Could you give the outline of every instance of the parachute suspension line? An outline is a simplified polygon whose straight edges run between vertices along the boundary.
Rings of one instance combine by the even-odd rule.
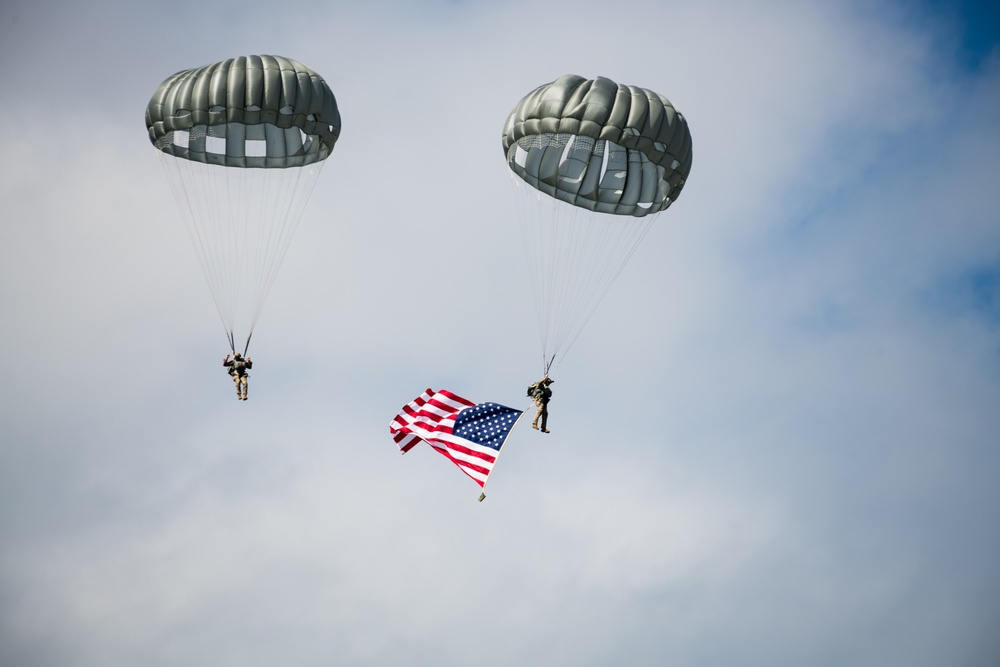
[[[244,348],[243,355],[245,358],[248,352],[248,351],[250,340],[252,336],[252,331],[251,331],[247,338]]]
[[[548,257],[544,260],[549,270],[545,286],[550,304],[548,313],[547,336],[553,360],[557,353],[562,352],[566,332],[575,320],[575,310],[580,307],[581,294],[584,294],[581,282],[581,264],[584,260],[580,251],[581,229],[578,224],[579,214],[577,209],[550,197],[546,202],[547,213],[540,210],[541,227],[548,227]]]
[[[571,259],[565,254],[566,236],[566,221],[560,219],[568,214],[562,205],[553,198],[529,187],[525,182],[512,173],[516,194],[515,199],[521,207],[519,216],[538,324],[543,366],[544,371],[548,371],[560,349],[560,327],[566,319],[567,302],[561,297],[566,291],[565,283],[573,278],[567,275],[567,260]]]
[[[244,215],[245,220],[254,222],[253,226],[255,245],[252,256],[260,259],[247,266],[253,273],[248,282],[248,287],[255,288],[248,296],[250,318],[247,331],[251,335],[263,305],[263,287],[264,277],[272,260],[271,253],[275,231],[285,223],[283,217],[279,212],[280,198],[279,193],[266,170],[254,170],[261,172],[250,175],[255,178],[252,187],[253,192],[247,195],[262,197],[260,205],[254,208],[248,208]],[[277,172],[280,177],[287,177],[285,173]],[[249,242],[250,235],[245,236]],[[264,218],[269,215],[270,221]]]
[[[235,353],[233,341],[233,317],[224,294],[225,273],[221,259],[213,250],[212,238],[219,235],[219,224],[213,225],[214,229],[209,228],[210,222],[218,218],[217,196],[204,184],[211,180],[203,176],[209,165],[179,159],[158,150],[157,153],[184,222],[186,231],[195,249],[201,270],[209,288],[231,347]]]
[[[547,373],[569,350],[651,227],[657,214],[637,216],[600,213],[572,205],[536,190],[512,172],[511,176],[519,213],[539,327],[544,369]],[[605,171],[609,152],[625,150],[616,145],[601,141],[594,153],[605,153],[594,165]],[[567,146],[554,142],[541,150],[558,151],[563,159],[569,150]],[[619,164],[626,159],[624,155],[615,155]]]
[[[546,297],[546,291],[542,288],[544,268],[542,234],[539,224],[542,193],[529,188],[524,181],[511,172],[510,176],[516,205],[518,209],[517,217],[521,227],[521,233],[536,317],[538,324],[539,343],[542,349],[542,357],[543,367],[547,368],[547,321],[545,315],[550,305]]]
[[[231,168],[180,159],[157,150],[184,222],[232,349],[236,330],[248,331],[247,345],[259,318],[323,165],[322,161],[301,167],[274,169],[252,168]]]
[[[257,263],[258,273],[253,283],[257,288],[249,329],[251,335],[278,274],[279,270],[318,178],[324,162],[319,162],[299,168],[281,170],[283,183],[272,180],[270,195],[275,202],[272,224],[265,226],[270,233],[260,235],[260,247],[258,256],[265,260]]]
[[[281,180],[291,177],[291,173],[286,173],[282,170],[272,174],[267,170],[254,170],[253,192],[247,195],[261,197],[260,206],[246,211],[245,219],[254,221],[253,235],[255,242],[252,256],[259,258],[247,267],[253,271],[248,284],[253,290],[248,299],[250,306],[247,345],[266,299],[265,283],[266,277],[273,262],[276,244],[275,237],[279,237],[286,222],[281,199],[282,190],[272,177],[276,175]]]
[[[622,217],[584,211],[584,215],[597,216],[604,218],[597,226],[605,227],[604,232],[596,236],[602,241],[607,241],[607,247],[612,249],[608,254],[602,269],[589,275],[590,281],[581,291],[585,294],[589,293],[595,296],[582,300],[568,299],[580,304],[579,309],[571,315],[578,324],[572,326],[565,343],[563,354],[571,348],[605,296],[619,276],[644,237],[652,226],[652,221],[656,214],[640,219],[617,219]],[[628,225],[629,229],[623,233],[616,231],[608,231],[611,225]]]
[[[572,346],[651,226],[654,215],[638,217],[602,213],[554,202],[566,213],[557,221],[564,226],[568,239],[560,242],[568,249],[563,253],[571,262],[564,270],[573,279],[557,288],[557,298],[569,305],[564,320],[556,325],[564,333],[558,344],[564,354]],[[598,153],[603,153],[602,172],[606,169],[610,152],[621,152],[615,158],[622,160],[625,149],[607,142],[600,142],[595,148]]]

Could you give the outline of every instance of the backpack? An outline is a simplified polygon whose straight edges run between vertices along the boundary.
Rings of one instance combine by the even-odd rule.
[[[527,390],[527,397],[534,399],[538,397],[540,388],[537,382],[530,385]]]

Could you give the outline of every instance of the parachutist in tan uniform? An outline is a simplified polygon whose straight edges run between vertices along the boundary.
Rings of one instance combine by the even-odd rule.
[[[550,386],[554,381],[546,375],[543,378],[529,387],[528,395],[534,400],[536,407],[536,414],[531,427],[538,430],[540,418],[541,432],[546,433],[550,432],[547,428],[547,423],[548,411],[547,406],[552,394]]]
[[[248,375],[246,371],[252,368],[252,361],[248,356],[245,360],[238,351],[236,352],[231,360],[228,353],[224,359],[223,366],[229,368],[228,372],[232,376],[236,386],[237,400],[247,400]]]

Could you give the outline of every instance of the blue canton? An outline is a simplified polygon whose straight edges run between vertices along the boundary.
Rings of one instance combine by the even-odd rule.
[[[494,403],[488,402],[479,404],[461,411],[456,418],[453,430],[454,435],[478,444],[499,451],[503,443],[522,411]]]

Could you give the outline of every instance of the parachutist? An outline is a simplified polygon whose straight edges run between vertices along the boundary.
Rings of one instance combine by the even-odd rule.
[[[547,428],[548,411],[547,406],[552,395],[550,386],[554,381],[546,374],[542,379],[529,386],[528,391],[528,396],[534,400],[536,407],[536,414],[532,424],[533,429],[539,429],[539,418],[540,420],[541,432],[546,433],[550,432]]]
[[[236,352],[230,360],[230,354],[227,353],[224,359],[223,366],[227,368],[229,373],[232,377],[236,386],[237,400],[247,400],[248,375],[247,370],[252,368],[252,360],[248,357],[244,359],[240,353]]]

